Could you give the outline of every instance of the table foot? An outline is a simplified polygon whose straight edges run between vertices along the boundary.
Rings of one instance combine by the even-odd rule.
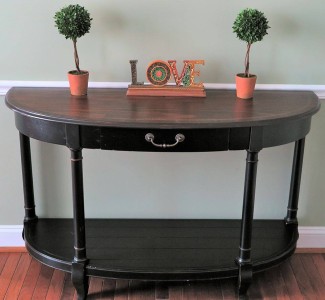
[[[238,291],[239,295],[241,298],[239,299],[244,299],[241,297],[245,296],[252,281],[253,272],[252,271],[252,265],[250,264],[245,264],[243,265],[239,265],[238,284]]]
[[[88,290],[88,278],[85,274],[85,264],[81,262],[73,262],[72,265],[71,279],[74,287],[75,287],[78,296],[78,300],[83,300],[87,298]]]

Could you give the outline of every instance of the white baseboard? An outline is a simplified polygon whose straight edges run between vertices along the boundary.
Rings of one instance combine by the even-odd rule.
[[[27,87],[68,87],[68,81],[0,81],[0,95],[5,95],[10,88],[14,86]],[[325,99],[325,85],[306,85],[284,84],[257,84],[256,87],[257,90],[309,90],[315,92],[317,96],[321,99]],[[130,83],[128,82],[89,82],[89,88],[127,88]],[[204,83],[206,89],[235,89],[235,84],[213,83]]]
[[[300,226],[299,229],[299,239],[297,244],[297,248],[325,248],[325,227],[306,227]]]
[[[325,227],[307,227],[299,226],[299,232],[300,236],[298,241],[297,248],[325,248]],[[0,247],[20,247],[24,246],[24,242],[22,238],[22,233],[23,225],[0,225]]]
[[[0,225],[0,247],[20,247],[24,246],[24,241],[22,237],[22,233],[23,227],[22,225]]]

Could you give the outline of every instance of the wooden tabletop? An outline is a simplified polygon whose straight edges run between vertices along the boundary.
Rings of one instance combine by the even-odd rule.
[[[307,91],[255,91],[254,100],[247,100],[237,99],[234,90],[207,90],[207,98],[157,97],[126,97],[126,89],[89,89],[88,95],[79,97],[71,96],[68,88],[26,88],[14,87],[6,94],[6,105],[17,113],[33,118],[66,123],[95,126],[142,128],[148,127],[155,128],[211,128],[261,126],[275,124],[282,121],[299,119],[313,115],[319,110],[320,104],[319,100],[313,92]]]

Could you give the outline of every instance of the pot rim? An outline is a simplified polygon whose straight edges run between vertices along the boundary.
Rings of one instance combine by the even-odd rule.
[[[256,78],[258,76],[254,74],[250,74],[250,76],[248,77],[242,76],[246,73],[237,73],[236,76],[237,77],[241,78],[246,79]]]
[[[72,71],[68,71],[68,75],[77,76],[84,76],[89,74],[90,73],[86,70],[81,70],[81,73],[79,74],[74,73],[78,71],[76,70],[70,70]]]

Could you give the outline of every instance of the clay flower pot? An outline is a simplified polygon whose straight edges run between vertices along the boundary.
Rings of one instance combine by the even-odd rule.
[[[72,71],[68,72],[68,77],[70,88],[71,95],[78,96],[87,95],[88,85],[89,76],[89,72],[87,71],[83,71],[81,72],[83,73],[79,74],[75,71]]]
[[[237,97],[243,99],[252,99],[255,87],[257,76],[255,75],[250,75],[250,77],[244,77],[244,74],[242,73],[236,75],[236,89]]]

